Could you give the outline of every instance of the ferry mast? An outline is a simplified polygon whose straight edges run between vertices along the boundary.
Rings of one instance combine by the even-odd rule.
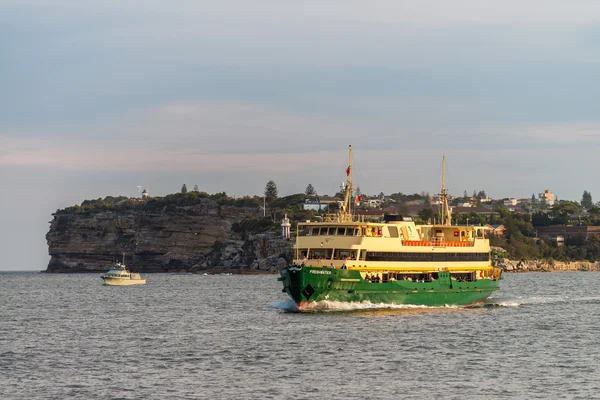
[[[347,180],[345,188],[345,194],[344,201],[340,209],[339,218],[340,222],[351,222],[353,219],[351,210],[352,200],[352,171],[353,167],[352,154],[352,147],[353,146],[349,145],[349,165],[346,171],[347,175]]]
[[[446,156],[444,153],[442,161],[442,181],[440,195],[440,200],[442,204],[441,209],[441,221],[443,225],[452,225],[452,213],[449,207],[448,203],[448,199],[447,190],[445,187],[445,170]]]

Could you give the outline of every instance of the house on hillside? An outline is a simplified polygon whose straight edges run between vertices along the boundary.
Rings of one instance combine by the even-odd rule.
[[[486,216],[484,217],[489,218],[494,215],[499,216],[498,212],[493,211],[493,209],[488,207],[457,207],[452,208],[453,215],[464,214],[475,213],[479,215]]]
[[[382,218],[383,218],[384,213],[382,210],[376,209],[366,209],[362,210],[357,210],[355,211],[355,215],[360,216],[367,219],[378,220]]]
[[[425,206],[425,199],[416,199],[414,200],[406,201],[403,203],[407,206]]]
[[[581,225],[577,226],[569,225],[551,225],[549,226],[544,226],[536,227],[536,231],[539,237],[544,236],[550,237],[561,236],[565,238],[569,237],[573,237],[582,235],[587,238],[593,234],[600,235],[600,226],[589,226]]]
[[[506,229],[504,225],[493,225],[487,224],[485,225],[484,226],[484,232],[496,236],[503,236],[505,232]]]
[[[550,206],[554,205],[555,201],[555,197],[553,193],[549,190],[547,189],[543,192],[545,193],[540,193],[539,196],[540,199],[544,200],[547,205]]]
[[[375,199],[369,199],[367,200],[365,205],[368,207],[372,208],[376,208],[380,207],[383,202],[381,199],[377,198]]]
[[[328,211],[331,204],[337,203],[337,200],[332,197],[324,195],[319,197],[313,198],[308,198],[303,205],[303,210],[324,211]]]
[[[564,245],[564,236],[562,235],[550,235],[549,238],[551,241],[555,242],[557,246],[561,246]]]

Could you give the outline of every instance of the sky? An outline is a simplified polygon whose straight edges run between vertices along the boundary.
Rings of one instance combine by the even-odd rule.
[[[549,189],[561,199],[580,201],[584,189],[600,201],[600,183],[597,160],[600,148],[600,2],[593,0],[453,0],[318,0],[129,1],[125,0],[0,0],[0,177],[2,184],[0,215],[0,270],[45,270],[49,259],[45,237],[54,211],[90,199],[117,195],[138,196],[138,186],[147,187],[153,196],[178,192],[183,184],[211,193],[224,191],[231,195],[261,195],[268,180],[274,180],[281,195],[300,193],[311,183],[320,194],[337,193],[348,163],[348,145],[353,145],[354,180],[364,194],[438,192],[442,155],[447,155],[447,187],[452,196],[483,190],[492,198],[529,197]]]

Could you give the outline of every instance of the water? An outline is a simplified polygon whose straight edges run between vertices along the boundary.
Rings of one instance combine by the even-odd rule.
[[[93,399],[309,399],[536,398],[591,398],[600,396],[599,368],[600,350],[600,314],[599,273],[572,273],[507,274],[500,291],[482,308],[393,308],[374,310],[375,305],[359,305],[348,311],[348,306],[334,303],[322,305],[326,310],[302,315],[283,310],[288,304],[275,275],[250,276],[150,275],[146,286],[104,287],[98,274],[54,275],[35,273],[0,273],[0,399],[51,399],[70,398]]]

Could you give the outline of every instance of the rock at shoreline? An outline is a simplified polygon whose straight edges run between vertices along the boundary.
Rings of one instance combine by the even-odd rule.
[[[571,262],[565,262],[553,260],[510,260],[506,258],[493,258],[493,265],[501,268],[507,272],[527,272],[560,271],[600,271],[600,263],[596,262],[579,261]]]

